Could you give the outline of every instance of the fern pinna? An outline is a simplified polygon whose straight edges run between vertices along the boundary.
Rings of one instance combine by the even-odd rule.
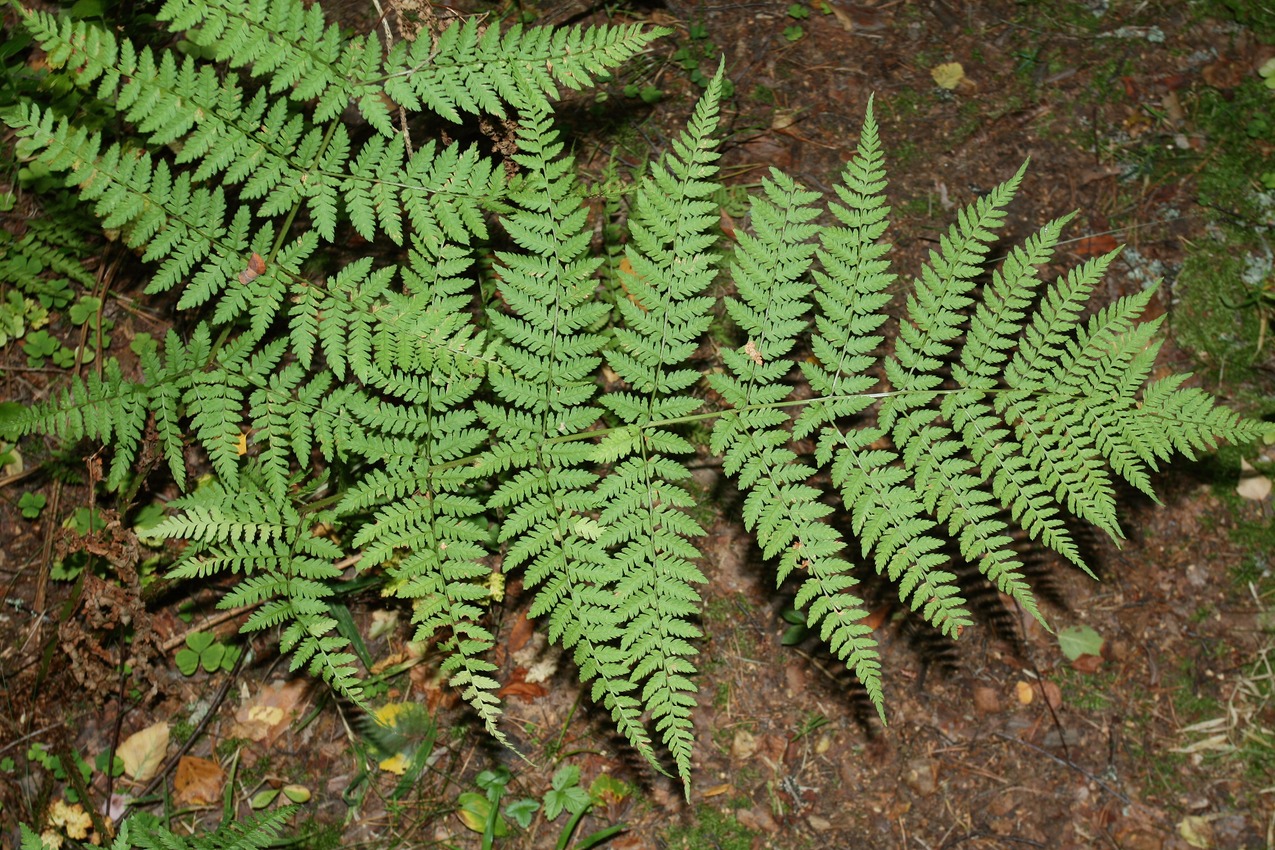
[[[1114,477],[1150,493],[1150,473],[1172,455],[1253,438],[1259,430],[1174,376],[1148,384],[1159,322],[1138,323],[1151,292],[1127,297],[1085,319],[1085,308],[1112,255],[1093,259],[1051,283],[1041,280],[1067,219],[1052,221],[1011,251],[988,281],[976,282],[1023,171],[963,211],[913,282],[900,320],[888,318],[892,291],[884,158],[870,104],[857,148],[827,203],[776,169],[764,180],[726,270],[720,256],[716,137],[722,72],[711,81],[684,132],[627,192],[627,242],[595,256],[593,209],[552,119],[558,87],[580,88],[642,50],[661,31],[627,27],[506,30],[469,19],[413,43],[347,35],[299,0],[167,0],[157,18],[183,39],[186,52],[135,46],[106,28],[28,11],[24,21],[54,70],[107,107],[119,140],[33,102],[6,111],[22,157],[61,175],[108,229],[150,265],[149,293],[172,291],[192,321],[163,341],[134,339],[139,368],[130,376],[116,361],[7,423],[8,430],[112,443],[111,488],[129,483],[141,441],[153,438],[177,485],[187,489],[186,444],[201,446],[215,475],[179,498],[157,533],[189,541],[173,576],[241,575],[222,605],[256,605],[245,631],[279,630],[281,648],[348,698],[361,699],[359,670],[330,602],[350,567],[382,576],[386,589],[412,607],[417,639],[438,645],[442,670],[494,736],[502,737],[489,610],[506,573],[519,571],[532,594],[531,613],[575,659],[581,679],[638,754],[691,782],[701,572],[688,457],[712,452],[744,493],[743,518],[814,628],[883,706],[882,667],[856,586],[859,563],[888,576],[909,608],[950,636],[971,622],[950,561],[959,556],[1022,608],[1040,617],[1012,540],[1016,528],[1083,568],[1066,517],[1077,517],[1118,536]],[[423,110],[452,123],[477,113],[516,118],[516,151],[508,168],[473,146],[440,143],[399,118]],[[731,324],[738,342],[708,358],[704,337],[717,321]],[[692,424],[711,427],[707,448],[691,443]],[[829,519],[846,513],[849,537]]]

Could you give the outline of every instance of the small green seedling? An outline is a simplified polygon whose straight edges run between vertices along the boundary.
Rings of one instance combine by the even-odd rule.
[[[192,676],[201,666],[207,673],[214,673],[220,670],[230,671],[238,659],[240,648],[228,646],[216,640],[214,634],[203,632],[193,632],[186,637],[186,647],[178,651],[174,659],[179,669],[185,676]]]
[[[27,750],[27,760],[51,772],[55,780],[64,783],[68,783],[69,776],[65,767],[59,757],[49,752],[43,744],[34,744]],[[92,765],[77,752],[71,749],[70,754],[84,786],[90,785],[94,769],[103,774],[107,774],[109,751],[104,750],[95,757]],[[109,776],[120,777],[124,771],[124,762],[117,754],[110,763]],[[72,784],[67,784],[64,790],[63,795],[69,803],[79,802],[79,796]]]
[[[564,765],[556,771],[551,781],[551,787],[540,801],[530,798],[518,798],[500,810],[500,802],[512,777],[508,769],[502,766],[481,772],[474,781],[485,793],[467,792],[459,794],[457,815],[469,830],[482,833],[482,850],[490,850],[496,839],[509,834],[510,828],[507,818],[522,829],[529,829],[538,811],[547,822],[555,821],[564,811],[571,815],[559,831],[554,850],[565,850],[581,820],[595,803],[608,798],[619,799],[628,793],[628,787],[607,777],[601,783],[595,780],[593,789],[587,790],[580,785],[580,769],[573,765]],[[574,846],[580,850],[596,847],[628,827],[623,824],[616,824],[583,837]]]
[[[786,27],[783,31],[783,35],[786,40],[790,42],[795,42],[804,37],[804,30],[802,26],[798,25],[793,25]]]
[[[37,519],[47,503],[47,497],[40,493],[30,492],[26,492],[19,498],[18,505],[23,517],[27,519]]]
[[[46,331],[40,330],[29,334],[24,339],[22,345],[23,350],[27,357],[27,363],[30,368],[43,368],[46,358],[50,357],[62,347],[60,341]]]

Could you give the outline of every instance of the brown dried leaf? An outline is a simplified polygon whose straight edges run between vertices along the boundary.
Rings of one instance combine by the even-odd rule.
[[[221,799],[225,777],[225,773],[218,763],[204,758],[189,756],[183,756],[178,763],[174,780],[175,799],[178,804],[196,806],[212,805]]]
[[[507,648],[510,653],[517,653],[528,643],[534,633],[534,623],[526,615],[525,611],[520,612],[512,627],[510,635],[507,641]]]
[[[509,681],[497,691],[497,696],[502,698],[517,696],[528,702],[547,695],[548,691],[541,684],[526,681],[527,670],[523,668],[515,668]]]

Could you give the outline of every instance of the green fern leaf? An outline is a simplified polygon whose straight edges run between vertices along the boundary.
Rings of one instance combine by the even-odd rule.
[[[778,581],[799,569],[806,574],[797,599],[812,623],[859,678],[873,703],[883,710],[879,660],[861,601],[851,591],[850,564],[841,557],[846,542],[824,520],[831,510],[819,501],[819,491],[806,483],[812,473],[789,448],[788,417],[775,407],[790,391],[781,381],[791,366],[786,356],[805,325],[806,300],[814,286],[803,281],[816,248],[807,241],[818,229],[810,223],[818,212],[808,204],[818,196],[800,189],[786,176],[774,170],[763,186],[765,196],[754,199],[752,217],[757,236],[741,236],[733,272],[740,298],[726,300],[727,311],[749,338],[742,349],[722,352],[728,373],[708,376],[711,385],[731,407],[714,426],[710,448],[723,455],[723,468],[748,490],[744,508],[745,525],[754,529],[766,557],[779,556]]]

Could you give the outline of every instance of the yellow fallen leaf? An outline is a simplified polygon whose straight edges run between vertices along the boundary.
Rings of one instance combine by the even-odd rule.
[[[1178,833],[1191,847],[1207,850],[1212,847],[1213,828],[1207,817],[1195,816],[1186,816],[1178,825]]]
[[[936,84],[941,88],[948,90],[955,90],[965,78],[963,67],[959,62],[942,63],[932,69],[931,74]]]
[[[378,766],[382,771],[400,776],[405,774],[409,764],[409,760],[405,754],[401,752],[389,758],[383,760],[378,763]]]
[[[381,725],[391,727],[395,725],[398,717],[405,712],[409,711],[409,707],[414,704],[407,702],[392,702],[379,707],[374,713],[375,718]]]
[[[136,781],[145,782],[153,778],[162,764],[169,741],[170,731],[168,723],[158,722],[129,736],[118,748],[117,754],[123,763],[125,774]]]
[[[271,726],[282,722],[284,718],[284,713],[283,709],[277,706],[265,706],[257,705],[250,708],[248,712],[248,718],[250,722],[259,722]]]
[[[50,826],[61,829],[67,837],[78,840],[86,839],[92,827],[92,819],[79,803],[69,804],[63,799],[59,799],[50,806],[48,817],[48,822]]]
[[[236,444],[236,451],[237,455],[242,456],[247,453],[247,444],[246,435],[241,432],[238,436]]]

